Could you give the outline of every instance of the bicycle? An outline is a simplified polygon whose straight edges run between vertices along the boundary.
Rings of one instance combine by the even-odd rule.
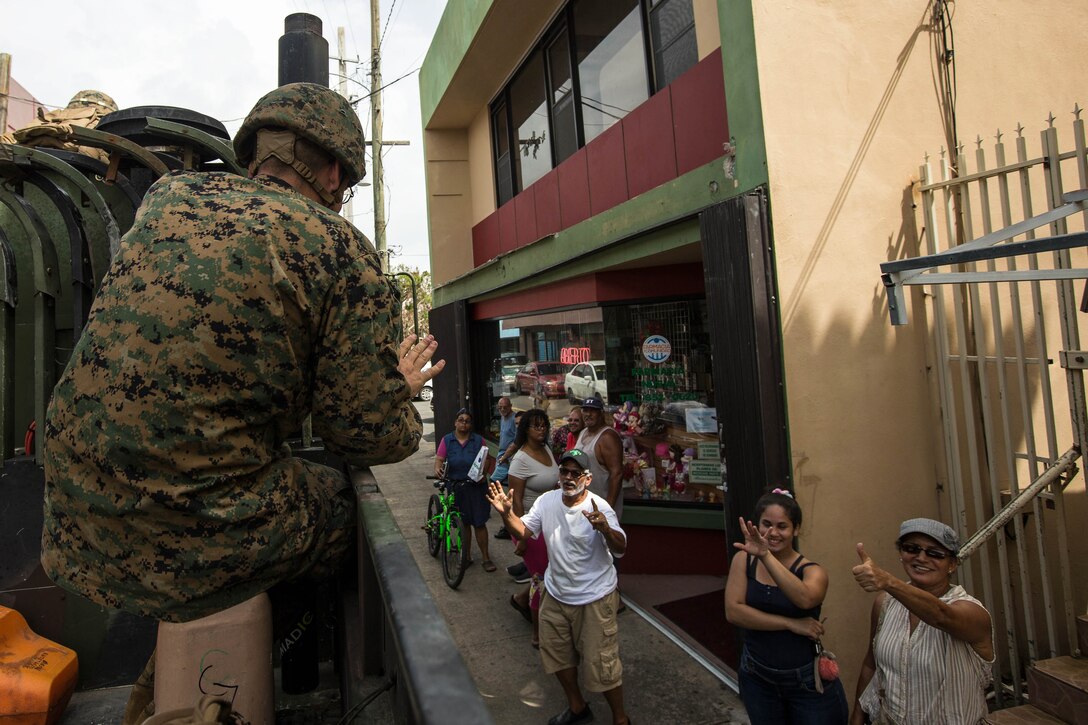
[[[472,482],[463,480],[452,480],[441,477],[427,476],[427,480],[434,480],[438,493],[432,494],[428,502],[427,515],[423,528],[427,534],[428,549],[431,557],[438,557],[441,550],[442,569],[445,581],[449,587],[456,589],[461,582],[469,562],[469,530],[454,502],[454,487]]]

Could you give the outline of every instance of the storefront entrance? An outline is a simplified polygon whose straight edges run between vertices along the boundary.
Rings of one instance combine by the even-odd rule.
[[[440,336],[443,324],[467,332],[467,344],[456,351],[458,390],[444,411],[441,392],[436,391],[437,427],[459,407],[469,402],[485,437],[498,440],[496,404],[500,396],[509,396],[515,410],[545,409],[554,431],[565,426],[572,407],[587,396],[603,401],[607,424],[619,434],[623,445],[623,524],[629,535],[629,550],[619,565],[622,596],[672,637],[686,644],[712,665],[730,674],[738,662],[738,638],[724,618],[724,583],[739,515],[750,516],[752,505],[768,484],[790,486],[774,268],[763,194],[755,192],[705,210],[698,216],[699,242],[669,253],[522,291],[467,304],[459,317],[455,308],[432,311],[431,329]],[[561,455],[566,437],[554,436],[552,450]]]

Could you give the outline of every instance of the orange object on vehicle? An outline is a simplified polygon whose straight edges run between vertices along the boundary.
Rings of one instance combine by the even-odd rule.
[[[74,651],[39,636],[32,632],[20,613],[0,605],[0,725],[51,725],[59,720],[76,686],[78,671],[77,655]]]

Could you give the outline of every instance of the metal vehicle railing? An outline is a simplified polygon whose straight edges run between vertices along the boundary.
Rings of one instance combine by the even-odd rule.
[[[434,601],[384,498],[369,470],[352,470],[352,483],[358,499],[358,587],[355,601],[345,601],[345,645],[361,640],[358,657],[350,659],[344,673],[353,683],[362,683],[362,674],[383,674],[392,684],[398,715],[407,723],[442,723],[446,725],[485,725],[493,721]],[[341,689],[346,702],[355,707],[365,698],[348,683]]]

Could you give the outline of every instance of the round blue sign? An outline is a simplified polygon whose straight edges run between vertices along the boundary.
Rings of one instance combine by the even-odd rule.
[[[668,360],[671,355],[671,344],[664,336],[654,334],[645,339],[642,345],[642,353],[646,360],[652,363],[662,363]]]

